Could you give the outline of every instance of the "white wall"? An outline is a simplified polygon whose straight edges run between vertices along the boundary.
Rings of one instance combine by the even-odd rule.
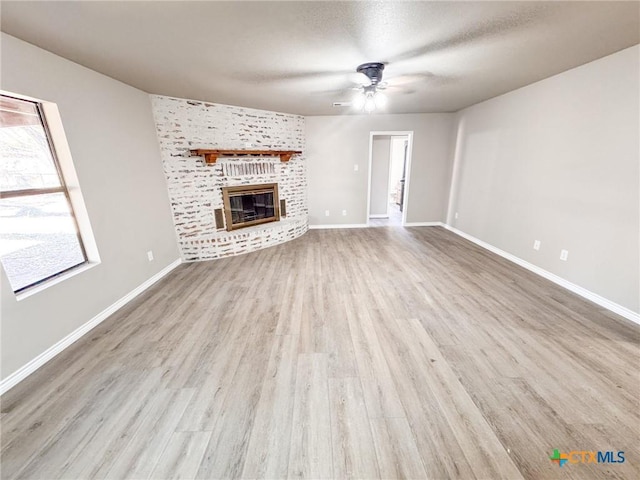
[[[370,215],[376,216],[387,215],[389,193],[388,193],[391,145],[391,136],[374,136],[372,141],[371,184]]]
[[[409,197],[407,206],[407,222],[420,222],[441,221],[445,220],[451,167],[451,137],[454,131],[454,114],[409,114],[395,115],[374,114],[370,115],[314,116],[305,118],[307,148],[306,153],[309,189],[309,225],[346,224],[366,224],[367,217],[369,134],[373,131],[414,131]],[[347,210],[347,216],[341,216],[342,210]],[[330,211],[330,217],[325,216],[325,209]],[[354,171],[354,165],[358,165],[358,171]]]
[[[639,312],[639,184],[640,152],[639,95],[640,47],[636,46],[463,110],[459,114],[455,175],[448,221],[456,228],[634,311]],[[568,262],[559,261],[560,249],[569,250]],[[533,251],[532,246],[535,239],[542,241],[540,251]]]
[[[1,375],[3,379],[59,341],[171,263],[179,257],[149,98],[147,94],[12,37],[2,33],[1,57],[2,77],[1,89],[57,103],[60,113],[102,262],[97,266],[27,298],[17,301],[2,271]],[[156,260],[148,262],[146,254],[149,249],[153,251]]]

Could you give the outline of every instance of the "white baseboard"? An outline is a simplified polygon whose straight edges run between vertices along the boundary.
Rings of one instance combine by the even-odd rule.
[[[329,229],[362,228],[366,228],[370,226],[367,224],[329,224],[327,225],[309,225],[308,228],[311,229]],[[428,226],[444,226],[443,222],[410,222],[405,224],[401,226],[407,227]],[[374,218],[372,215],[370,218]]]
[[[0,396],[16,385],[67,348],[98,325],[107,318],[161,279],[182,263],[182,259],[177,259],[166,267],[130,292],[99,313],[90,320],[42,353],[8,376],[0,382]]]
[[[309,229],[339,229],[360,228],[367,228],[367,224],[332,224],[330,225],[309,225]]]
[[[408,227],[429,226],[444,226],[443,222],[408,222],[403,225],[403,226]]]
[[[640,314],[614,302],[569,281],[537,266],[472,236],[444,223],[444,228],[512,262],[573,292],[592,302],[617,314],[635,323],[640,324]]]
[[[387,214],[371,214],[370,213],[369,218],[378,219],[385,218],[389,218],[389,215]]]

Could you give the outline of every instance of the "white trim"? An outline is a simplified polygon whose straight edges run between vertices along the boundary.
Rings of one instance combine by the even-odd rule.
[[[0,382],[0,396],[16,385],[67,348],[98,325],[107,318],[161,279],[182,263],[182,259],[177,259],[133,290],[99,313],[90,320],[55,344],[20,368],[1,381]]]
[[[369,220],[371,216],[371,200],[372,178],[373,154],[373,141],[374,133],[370,132],[369,138],[368,159],[368,175],[367,198],[367,218],[366,222],[368,227],[370,223]]]
[[[89,270],[94,267],[98,266],[100,263],[87,262],[89,263],[82,264],[66,272],[35,286],[29,288],[22,292],[15,294],[16,300],[21,301],[38,293],[43,291],[52,286],[62,282],[79,274]]]
[[[407,134],[408,136],[407,155],[405,167],[405,178],[403,194],[402,224],[404,227],[407,223],[407,214],[409,207],[408,198],[409,200],[409,193],[411,174],[412,161],[413,145],[413,130]]]
[[[406,136],[408,143],[407,154],[403,200],[403,208],[401,225],[405,226],[407,218],[407,203],[410,179],[413,142],[413,131],[370,131],[369,138],[368,177],[367,200],[367,221],[366,226],[370,226],[369,219],[374,217],[370,215],[371,193],[372,167],[373,155],[372,157],[373,137],[376,136],[397,136],[399,137]]]
[[[368,224],[328,224],[326,225],[309,225],[308,228],[311,229],[343,229],[360,228],[364,228],[368,227]]]
[[[370,214],[369,217],[371,219],[385,218],[389,218],[389,214],[388,213],[386,214]],[[388,209],[388,206],[387,207]]]
[[[51,139],[62,177],[64,180],[80,237],[89,263],[100,264],[100,256],[81,188],[57,104],[51,102],[41,101],[44,116]]]
[[[390,209],[389,211],[390,203],[390,199],[391,175],[393,159],[393,137],[390,137],[389,142],[389,150],[388,154],[389,156],[387,178],[387,189],[385,203],[385,213],[387,219],[389,217]],[[371,216],[368,218],[376,218]]]
[[[611,311],[635,323],[640,324],[640,314],[614,302],[569,281],[537,266],[470,235],[444,223],[445,228],[462,237],[532,272],[553,282],[558,285],[567,289],[598,305]]]
[[[406,223],[402,226],[409,227],[417,227],[424,226],[428,227],[437,226],[444,226],[443,222],[436,221],[438,222],[412,222]]]

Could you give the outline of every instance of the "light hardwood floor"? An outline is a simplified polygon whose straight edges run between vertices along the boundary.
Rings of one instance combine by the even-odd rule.
[[[368,223],[369,227],[398,227],[402,225],[402,213],[398,205],[394,204],[388,204],[388,217],[384,218],[370,218]]]
[[[638,327],[438,227],[315,230],[290,243],[238,257],[182,266],[2,397],[2,478],[84,479],[163,478],[358,478],[507,479],[530,478],[639,478],[639,331]],[[559,467],[548,459],[554,450],[625,450],[624,464],[578,464]]]

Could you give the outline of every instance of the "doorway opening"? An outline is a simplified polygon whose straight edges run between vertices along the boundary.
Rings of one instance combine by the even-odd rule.
[[[413,132],[401,131],[393,131],[389,132],[370,132],[369,159],[368,217],[367,222],[368,226],[402,226],[406,224],[407,212],[407,202],[409,186]]]

